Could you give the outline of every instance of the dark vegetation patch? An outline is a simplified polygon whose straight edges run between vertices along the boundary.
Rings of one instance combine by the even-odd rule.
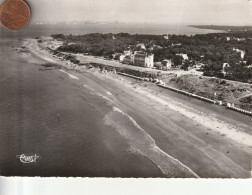
[[[252,104],[252,95],[250,96],[248,96],[240,99],[239,101],[243,103]]]
[[[190,67],[198,63],[201,63],[205,65],[201,68],[205,76],[215,77],[244,82],[252,82],[252,68],[247,67],[252,64],[252,46],[251,48],[252,31],[247,31],[234,31],[222,33],[199,34],[194,36],[178,35],[170,35],[168,40],[164,38],[164,35],[147,35],[141,34],[132,35],[125,33],[111,34],[113,33],[104,34],[96,33],[76,36],[72,35],[64,35],[62,34],[52,35],[53,38],[65,42],[62,46],[57,49],[61,52],[82,53],[87,55],[102,56],[112,60],[113,54],[120,53],[126,50],[130,50],[134,51],[141,50],[137,44],[142,43],[146,46],[146,52],[154,53],[154,61],[159,62],[165,59],[171,59],[174,63],[175,67],[183,62],[177,54],[183,53],[188,55],[189,59],[184,61],[181,67],[186,70]],[[227,63],[231,66],[225,69],[227,73],[225,76],[222,72],[223,63]],[[239,53],[232,49],[235,48],[245,51],[244,59],[242,59],[240,53]],[[230,40],[226,40],[228,36]]]
[[[54,68],[61,69],[61,66],[53,63],[47,63],[40,65],[46,68]]]

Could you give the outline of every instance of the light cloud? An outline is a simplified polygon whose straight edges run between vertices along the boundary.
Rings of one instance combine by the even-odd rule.
[[[81,21],[85,20],[106,21],[136,22],[153,23],[175,23],[198,24],[232,24],[239,25],[252,24],[252,7],[251,0],[41,0],[27,0],[32,9],[32,17],[33,21]]]

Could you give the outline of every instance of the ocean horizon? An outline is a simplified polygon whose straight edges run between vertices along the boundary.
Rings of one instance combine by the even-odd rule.
[[[3,38],[34,38],[40,36],[49,36],[53,34],[61,34],[70,35],[68,34],[76,35],[80,35],[92,33],[119,33],[124,32],[122,33],[137,34],[145,34],[160,35],[167,34],[186,35],[190,36],[191,35],[200,34],[217,33],[222,31],[207,29],[201,29],[190,27],[187,25],[170,25],[148,24],[138,24],[140,25],[134,24],[30,24],[23,29],[18,31],[11,31],[0,25],[0,37]]]

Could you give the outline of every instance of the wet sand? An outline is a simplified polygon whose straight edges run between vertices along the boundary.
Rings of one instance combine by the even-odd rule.
[[[168,154],[177,159],[185,165],[189,167],[201,177],[226,178],[237,178],[250,177],[251,163],[251,147],[244,143],[240,143],[234,139],[230,139],[226,135],[219,133],[219,130],[214,128],[215,122],[221,120],[222,124],[225,128],[225,132],[228,133],[228,124],[232,119],[227,120],[223,115],[229,111],[224,108],[220,111],[219,109],[213,109],[211,104],[198,101],[188,101],[189,98],[180,94],[174,94],[170,91],[162,92],[161,95],[157,95],[154,93],[161,89],[151,84],[146,84],[148,89],[141,89],[144,85],[140,82],[127,78],[122,78],[115,75],[109,75],[93,72],[94,75],[100,75],[98,81],[103,87],[103,94],[118,104],[119,107],[136,121],[141,128],[142,128],[154,139],[157,146]],[[205,112],[213,124],[212,128],[203,125],[191,118],[185,116],[181,109],[175,110],[171,109],[167,106],[144,95],[150,88],[155,97],[159,96],[163,96],[172,98],[174,102],[168,101],[167,104],[172,103],[174,107],[184,105],[188,107],[192,107],[197,110],[200,106],[199,113]],[[239,130],[245,132],[249,130],[250,118],[240,115],[243,119],[239,125]],[[236,112],[227,115],[239,119]],[[200,117],[197,112],[191,110],[192,116]],[[119,83],[125,87],[116,88]],[[84,76],[89,77],[90,72]],[[110,93],[114,96],[105,95]]]
[[[94,177],[165,177],[161,171],[152,161],[141,155],[137,155],[128,151],[128,142],[109,126],[104,125],[103,119],[105,114],[112,109],[98,97],[91,95],[85,90],[81,90],[81,84],[75,82],[75,80],[69,80],[67,75],[63,74],[57,70],[41,70],[43,62],[33,58],[28,54],[18,54],[13,51],[8,53],[8,58],[1,54],[1,60],[0,85],[1,89],[0,102],[0,141],[1,145],[0,150],[0,174],[4,176],[71,176]],[[36,164],[22,164],[16,156],[22,154],[36,154],[40,156]],[[10,45],[5,45],[8,50]]]

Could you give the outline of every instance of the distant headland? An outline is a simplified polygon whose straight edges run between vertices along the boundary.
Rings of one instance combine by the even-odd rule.
[[[252,25],[241,26],[237,26],[221,25],[189,25],[189,27],[191,27],[201,29],[217,30],[224,31],[251,31],[252,29]]]

